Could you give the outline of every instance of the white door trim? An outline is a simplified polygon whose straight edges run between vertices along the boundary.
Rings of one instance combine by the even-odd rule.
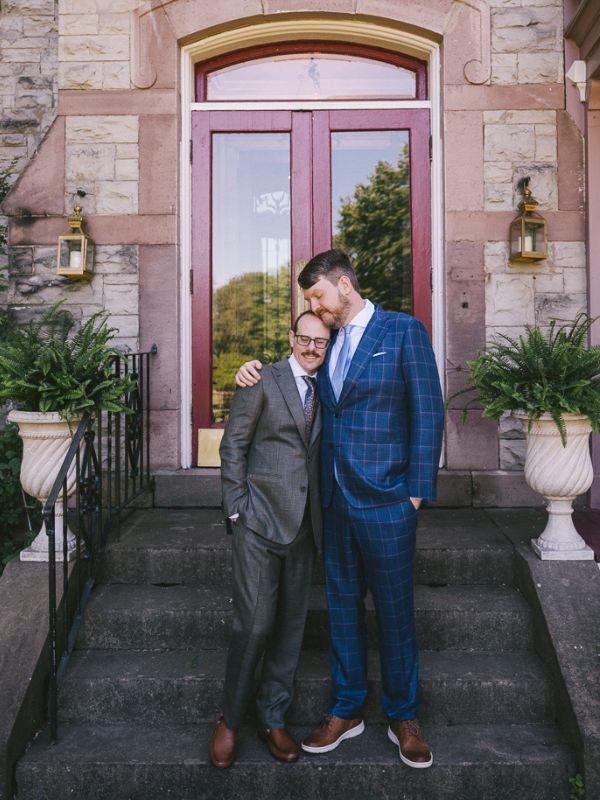
[[[190,274],[191,269],[192,197],[190,151],[192,111],[197,110],[328,108],[431,108],[432,155],[431,172],[432,332],[432,340],[440,376],[444,374],[445,352],[444,310],[445,306],[443,193],[441,118],[441,63],[439,45],[423,37],[380,25],[345,19],[343,25],[332,22],[330,30],[324,30],[325,20],[316,18],[258,24],[208,37],[181,48],[180,208],[179,221],[180,268],[179,293],[180,317],[180,440],[181,466],[186,469],[192,466],[192,350]],[[280,103],[276,102],[252,103],[194,103],[194,64],[229,50],[275,40],[282,40],[310,38],[354,41],[397,50],[428,61],[429,101],[365,101]]]

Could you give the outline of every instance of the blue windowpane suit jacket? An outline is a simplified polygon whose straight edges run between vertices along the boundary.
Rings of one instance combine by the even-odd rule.
[[[395,503],[410,496],[431,499],[436,498],[436,478],[440,455],[444,421],[444,409],[438,373],[428,335],[422,323],[407,314],[386,312],[377,305],[352,360],[340,397],[336,403],[329,376],[330,347],[326,363],[319,372],[318,383],[323,409],[323,424],[321,465],[323,506],[327,507],[331,501],[334,479],[334,462],[337,469],[337,480],[348,504],[359,509]]]

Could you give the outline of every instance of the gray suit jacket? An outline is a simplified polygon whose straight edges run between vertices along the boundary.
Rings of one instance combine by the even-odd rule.
[[[263,537],[281,544],[291,543],[300,529],[308,496],[310,500],[312,527],[316,545],[320,548],[322,536],[321,510],[319,480],[319,444],[321,428],[321,415],[319,407],[312,426],[310,441],[306,441],[304,414],[300,397],[288,358],[263,368],[259,384],[236,391],[220,448],[223,507],[227,517],[239,512],[243,524]]]

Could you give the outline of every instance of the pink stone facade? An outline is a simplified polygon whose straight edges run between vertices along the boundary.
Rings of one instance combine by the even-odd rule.
[[[14,177],[19,179],[4,205],[10,233],[9,286],[0,300],[24,315],[60,297],[82,318],[103,307],[110,313],[123,347],[146,349],[158,344],[153,377],[153,456],[156,466],[186,467],[182,437],[181,365],[185,360],[181,282],[187,279],[181,214],[182,180],[180,138],[193,97],[182,98],[182,49],[195,44],[195,53],[221,33],[242,48],[253,26],[286,23],[283,38],[294,39],[294,25],[313,20],[337,39],[385,47],[389,31],[403,31],[439,49],[440,65],[436,95],[440,165],[439,222],[433,231],[443,254],[442,278],[434,288],[441,310],[445,395],[465,385],[465,363],[497,333],[520,334],[525,324],[548,324],[550,319],[572,320],[580,309],[600,313],[600,233],[588,224],[588,211],[595,202],[588,187],[600,181],[600,91],[593,91],[593,69],[585,105],[564,73],[579,55],[578,44],[565,40],[565,27],[581,4],[554,0],[405,0],[230,0],[222,4],[198,0],[58,0],[3,0],[0,18],[0,169],[15,160]],[[494,502],[516,503],[514,476],[522,469],[525,441],[510,418],[498,425],[473,410],[464,426],[458,400],[449,405],[443,469],[475,484],[493,485]],[[53,248],[79,188],[87,193],[82,203],[90,232],[98,247],[97,273],[90,284],[68,283],[53,275]],[[508,227],[517,206],[516,183],[527,174],[549,225],[549,259],[532,265],[514,266],[507,260]]]

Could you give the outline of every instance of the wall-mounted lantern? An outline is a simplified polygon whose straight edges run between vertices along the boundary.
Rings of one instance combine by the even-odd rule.
[[[525,262],[539,260],[547,258],[547,221],[536,211],[538,203],[533,197],[529,186],[530,180],[528,176],[521,179],[518,184],[518,188],[523,198],[519,205],[520,214],[511,222],[510,227],[509,243],[510,261]]]
[[[73,214],[68,217],[70,231],[58,237],[57,262],[57,274],[73,278],[91,278],[93,273],[94,255],[94,242],[83,232],[83,218],[81,214],[81,207],[75,206]]]

